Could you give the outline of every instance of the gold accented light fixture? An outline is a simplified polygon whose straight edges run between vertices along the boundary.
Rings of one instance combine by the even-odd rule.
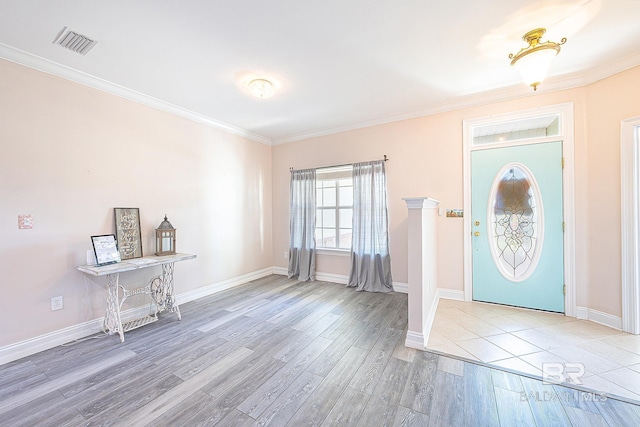
[[[528,47],[522,48],[517,54],[509,54],[509,58],[512,59],[511,65],[517,68],[526,84],[533,87],[534,91],[536,90],[538,85],[543,81],[547,74],[551,62],[556,55],[560,52],[561,46],[566,42],[567,38],[562,38],[559,43],[548,41],[542,43],[541,38],[547,30],[543,28],[539,28],[528,32],[521,38],[528,43]]]
[[[271,97],[274,94],[275,90],[273,83],[265,79],[260,78],[251,80],[247,85],[251,93],[254,97],[263,99]]]

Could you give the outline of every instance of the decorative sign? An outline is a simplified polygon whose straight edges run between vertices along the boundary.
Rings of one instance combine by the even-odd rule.
[[[121,261],[121,258],[116,243],[115,235],[111,234],[112,235],[107,235],[91,236],[91,238],[97,263],[96,265],[100,266],[117,263]]]
[[[446,217],[453,218],[462,218],[463,216],[463,209],[447,209],[446,213]]]
[[[114,208],[115,223],[117,240],[118,246],[122,260],[143,257],[141,239],[139,208]]]

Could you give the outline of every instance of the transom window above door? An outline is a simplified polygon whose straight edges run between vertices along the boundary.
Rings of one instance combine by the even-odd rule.
[[[347,250],[351,249],[353,203],[353,182],[352,173],[354,168],[351,165],[316,169],[316,222],[315,235],[317,248],[326,249],[338,249]]]
[[[551,114],[535,117],[531,117],[482,125],[473,126],[473,133],[472,146],[486,145],[491,144],[529,140],[557,136],[561,134],[559,114]]]

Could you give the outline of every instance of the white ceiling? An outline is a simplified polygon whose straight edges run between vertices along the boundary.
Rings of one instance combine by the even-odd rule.
[[[548,27],[544,40],[569,39],[552,65],[549,78],[537,89],[541,92],[582,85],[630,67],[640,64],[640,0],[575,0],[571,1],[493,0],[459,0],[437,1],[415,0],[262,0],[121,0],[99,1],[77,0],[0,0],[0,57],[49,72],[268,143],[278,143],[497,100],[536,94],[521,83],[517,72],[509,66],[508,54],[523,48],[522,34],[537,27]],[[85,57],[52,43],[63,26],[99,41]],[[270,99],[250,98],[244,83],[254,77],[268,78],[276,83],[277,93]]]

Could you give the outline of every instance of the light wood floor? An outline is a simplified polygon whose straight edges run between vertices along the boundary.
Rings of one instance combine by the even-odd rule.
[[[181,306],[182,322],[173,314],[163,314],[160,321],[126,334],[126,343],[120,344],[117,336],[105,336],[55,348],[0,367],[0,426],[120,425],[125,426],[232,426],[255,425],[435,426],[608,425],[640,425],[640,407],[608,397],[543,383],[535,379],[428,352],[417,351],[403,347],[407,321],[407,295],[360,293],[341,285],[322,282],[300,283],[278,276],[272,276]]]

